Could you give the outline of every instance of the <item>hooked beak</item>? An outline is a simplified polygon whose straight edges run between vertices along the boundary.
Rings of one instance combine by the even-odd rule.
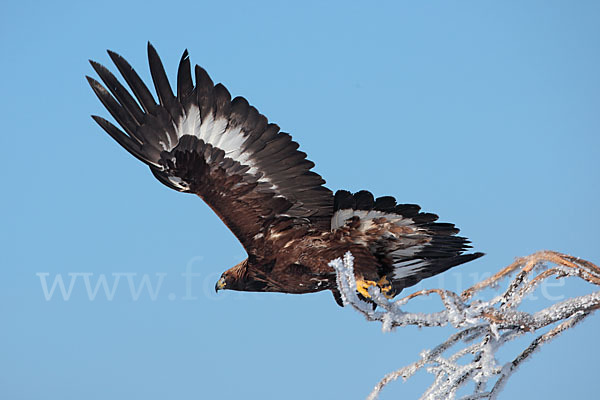
[[[226,285],[225,279],[222,276],[217,282],[215,286],[215,293],[216,293],[220,290],[224,289]]]

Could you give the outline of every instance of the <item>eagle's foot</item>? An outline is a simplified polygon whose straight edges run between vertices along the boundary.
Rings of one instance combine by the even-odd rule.
[[[393,291],[393,288],[389,280],[384,276],[379,281],[375,282],[376,281],[356,279],[357,291],[364,297],[370,300],[371,296],[368,291],[369,287],[375,286],[379,287],[381,292],[386,298],[391,299],[396,295]]]

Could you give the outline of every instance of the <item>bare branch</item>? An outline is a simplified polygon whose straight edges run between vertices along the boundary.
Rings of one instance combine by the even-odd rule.
[[[384,331],[389,331],[399,326],[414,325],[421,327],[443,326],[449,324],[460,330],[432,350],[423,351],[418,361],[388,374],[375,386],[368,399],[375,400],[383,388],[400,377],[406,380],[419,370],[425,368],[435,376],[433,383],[424,393],[420,399],[454,399],[458,390],[470,382],[475,382],[473,393],[462,398],[462,400],[495,399],[517,367],[543,345],[562,333],[578,324],[600,307],[600,290],[562,301],[533,313],[517,310],[523,299],[544,281],[551,278],[577,277],[594,285],[600,285],[600,268],[591,262],[553,251],[541,251],[526,257],[520,258],[493,276],[476,284],[459,295],[451,291],[440,289],[421,290],[398,300],[388,300],[377,287],[368,288],[371,299],[382,311],[373,310],[372,305],[359,299],[356,293],[356,284],[353,269],[353,257],[348,253],[341,259],[334,260],[329,264],[336,270],[338,284],[344,304],[348,304],[364,315],[367,320],[381,322]],[[512,340],[528,333],[533,333],[550,326],[550,330],[537,336],[517,357],[500,366],[494,355],[502,346]],[[438,295],[445,309],[429,314],[404,312],[401,308],[414,298],[433,294]],[[515,274],[503,293],[489,300],[473,299],[482,289],[497,287],[501,280]],[[444,353],[462,343],[463,347],[444,357]],[[470,362],[460,364],[459,360],[472,355]]]

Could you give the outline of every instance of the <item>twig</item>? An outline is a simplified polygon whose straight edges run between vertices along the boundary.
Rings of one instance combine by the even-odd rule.
[[[374,400],[385,386],[401,377],[405,380],[424,367],[435,376],[434,382],[423,394],[422,399],[454,399],[458,390],[462,388],[469,382],[475,382],[473,393],[461,398],[465,400],[495,399],[517,367],[542,346],[566,330],[572,328],[600,307],[600,291],[561,301],[534,313],[517,310],[525,296],[535,290],[544,280],[552,278],[578,277],[594,285],[600,285],[600,268],[588,261],[553,251],[541,251],[526,257],[520,258],[491,277],[476,284],[459,295],[451,291],[440,289],[421,290],[395,301],[388,300],[377,287],[369,287],[369,294],[382,311],[376,311],[357,296],[352,257],[348,252],[343,259],[334,260],[329,264],[335,268],[342,300],[363,314],[368,321],[381,321],[385,332],[400,326],[412,325],[430,327],[450,324],[460,330],[430,351],[423,351],[419,360],[414,363],[386,375],[375,387],[367,399]],[[534,332],[556,323],[549,331],[538,336],[513,360],[503,365],[498,365],[495,354],[502,346],[512,340],[527,333]],[[441,311],[428,314],[403,312],[401,308],[414,298],[432,294],[438,295],[444,307]],[[484,289],[497,286],[501,280],[516,273],[503,293],[490,300],[472,300],[475,295]],[[444,358],[443,354],[462,343],[463,347]],[[458,360],[473,354],[471,361],[465,364],[459,364]]]

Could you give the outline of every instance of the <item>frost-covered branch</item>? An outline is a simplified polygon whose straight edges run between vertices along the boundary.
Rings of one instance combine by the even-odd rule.
[[[378,308],[374,311],[372,305],[358,298],[353,268],[353,256],[347,252],[343,258],[334,260],[329,264],[336,270],[338,287],[345,305],[350,305],[371,321],[381,321],[384,331],[389,331],[399,326],[415,325],[421,327],[443,326],[449,324],[460,330],[433,349],[422,352],[418,361],[386,375],[375,387],[367,399],[374,400],[387,384],[401,377],[405,380],[422,368],[435,375],[434,382],[420,398],[425,399],[454,399],[458,390],[474,382],[473,394],[462,397],[462,400],[495,399],[511,375],[519,365],[543,345],[561,333],[579,323],[600,306],[600,291],[564,300],[533,313],[524,312],[518,309],[525,297],[534,291],[539,284],[549,278],[577,277],[595,285],[600,285],[600,268],[590,262],[553,251],[541,251],[527,257],[520,258],[490,278],[476,284],[459,295],[451,291],[439,289],[421,290],[398,300],[388,300],[377,287],[369,287],[369,293]],[[494,356],[503,345],[527,333],[535,333],[546,326],[551,329],[537,335],[525,349],[511,361],[500,365]],[[444,307],[441,311],[427,314],[406,312],[401,309],[412,299],[429,294],[438,295]],[[516,273],[502,294],[489,300],[475,299],[476,295],[484,289],[498,287],[501,280]],[[459,347],[451,353],[452,347]]]

